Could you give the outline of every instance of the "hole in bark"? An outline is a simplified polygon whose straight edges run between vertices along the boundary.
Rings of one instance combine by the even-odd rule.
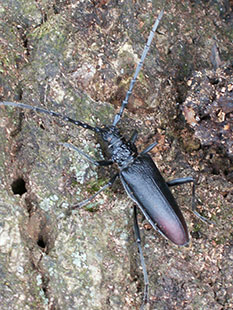
[[[214,85],[218,84],[219,82],[219,80],[218,79],[214,77],[215,78],[208,77],[210,78],[208,78],[211,84]]]
[[[32,211],[29,217],[29,219],[28,224],[26,228],[29,236],[40,249],[47,254],[51,251],[50,250],[54,247],[54,244],[56,236],[56,224],[50,216],[49,214],[38,208],[37,210]]]
[[[12,190],[15,195],[17,194],[22,195],[26,192],[27,192],[26,186],[25,186],[26,184],[23,178],[19,178],[14,181],[13,182],[11,185]]]
[[[211,119],[210,115],[202,115],[204,116],[200,116],[201,121],[206,120],[207,120],[207,121]]]
[[[46,247],[46,243],[42,235],[39,235],[38,237],[37,244],[38,246],[44,249]]]

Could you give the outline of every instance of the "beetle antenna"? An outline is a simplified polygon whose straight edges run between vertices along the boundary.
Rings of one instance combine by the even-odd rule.
[[[132,91],[138,75],[141,69],[152,41],[158,26],[161,20],[164,13],[164,9],[162,9],[157,18],[149,35],[147,42],[145,46],[140,60],[135,71],[133,78],[131,81],[129,89],[127,92],[126,96],[122,103],[120,110],[115,116],[113,123],[113,127],[114,125],[115,127],[121,118],[125,108],[127,106],[129,98],[132,93]]]
[[[88,129],[95,132],[95,133],[99,133],[101,130],[101,129],[97,127],[93,127],[88,124],[87,123],[76,120],[73,119],[69,117],[53,111],[48,110],[35,106],[31,106],[23,103],[13,102],[9,102],[3,101],[5,102],[0,102],[0,106],[11,106],[26,109],[32,110],[36,112],[43,113],[47,114],[48,115],[62,119],[64,121],[70,122],[77,126],[81,127],[85,129]]]

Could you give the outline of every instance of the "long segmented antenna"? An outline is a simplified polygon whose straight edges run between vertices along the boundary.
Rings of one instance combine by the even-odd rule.
[[[0,106],[10,106],[32,110],[36,112],[48,114],[48,115],[59,118],[65,121],[73,123],[73,124],[83,128],[86,129],[88,129],[95,132],[95,133],[99,133],[101,130],[101,129],[97,127],[93,127],[86,123],[76,120],[72,119],[69,117],[56,112],[47,110],[36,106],[32,106],[22,103],[10,102],[6,102],[6,101],[4,102],[0,102]]]
[[[164,9],[162,9],[157,18],[149,35],[147,42],[145,46],[139,63],[138,64],[136,69],[132,80],[131,81],[130,86],[125,98],[122,103],[119,113],[116,114],[113,122],[113,126],[117,126],[116,125],[119,121],[121,118],[125,108],[128,103],[129,98],[132,93],[132,91],[138,75],[141,69],[148,51],[150,47],[152,41],[158,26],[161,20],[164,13]]]

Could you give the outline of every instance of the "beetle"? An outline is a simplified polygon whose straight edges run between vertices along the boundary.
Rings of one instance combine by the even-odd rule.
[[[128,141],[122,136],[117,126],[127,105],[135,83],[144,61],[158,26],[163,16],[164,9],[159,14],[150,33],[142,54],[140,61],[137,66],[128,91],[119,111],[115,116],[112,124],[100,127],[93,127],[88,124],[78,120],[74,120],[69,117],[56,112],[47,110],[40,107],[32,106],[22,103],[11,102],[5,101],[0,103],[1,106],[10,106],[32,110],[36,112],[48,114],[53,117],[58,117],[65,121],[73,123],[75,125],[92,131],[99,136],[107,150],[109,156],[108,160],[103,160],[97,161],[76,147],[68,143],[62,143],[63,146],[78,152],[88,160],[97,166],[108,166],[116,163],[120,170],[102,188],[89,198],[75,205],[70,207],[70,211],[79,208],[88,203],[102,191],[113,184],[118,176],[124,188],[129,197],[134,201],[153,228],[176,245],[183,246],[189,243],[189,236],[187,226],[184,218],[175,199],[170,190],[169,187],[192,182],[192,206],[193,212],[203,220],[205,219],[195,210],[195,183],[192,177],[177,179],[167,182],[165,181],[151,157],[148,153],[157,145],[157,141],[153,143],[140,153],[138,153],[135,143],[137,136],[136,130]],[[137,209],[134,205],[134,228],[143,271],[145,287],[144,290],[143,305],[148,301],[148,288],[149,284],[147,272],[142,250],[140,232],[137,219]]]

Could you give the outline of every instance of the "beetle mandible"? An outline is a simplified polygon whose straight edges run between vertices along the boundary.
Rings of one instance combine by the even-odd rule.
[[[119,177],[127,194],[134,201],[153,228],[175,244],[180,246],[188,244],[189,240],[189,236],[187,226],[183,216],[169,188],[169,187],[193,182],[192,205],[193,212],[203,220],[205,220],[195,209],[195,183],[193,177],[181,178],[166,182],[148,153],[155,147],[157,143],[153,143],[140,153],[138,153],[135,143],[137,136],[136,130],[130,139],[126,140],[120,133],[116,126],[121,119],[139,73],[151,44],[152,40],[163,15],[164,11],[163,9],[158,16],[149,35],[148,39],[139,62],[136,69],[128,91],[119,111],[115,116],[112,124],[101,127],[93,127],[88,124],[78,120],[74,120],[69,117],[53,111],[46,110],[42,108],[25,104],[5,101],[0,103],[3,106],[11,106],[25,109],[29,109],[40,113],[44,113],[54,117],[58,117],[65,121],[73,123],[75,125],[92,131],[99,135],[104,144],[107,145],[107,149],[110,156],[110,160],[105,160],[97,161],[85,153],[69,143],[63,143],[62,145],[78,152],[88,160],[97,166],[108,166],[114,163],[118,165],[119,171],[110,180],[106,185],[89,198],[75,205],[70,207],[70,211],[79,208],[88,203],[102,191],[113,184],[117,177]],[[134,205],[134,228],[143,271],[145,287],[144,290],[143,305],[148,301],[148,277],[141,246],[141,241],[137,218],[137,209]]]

